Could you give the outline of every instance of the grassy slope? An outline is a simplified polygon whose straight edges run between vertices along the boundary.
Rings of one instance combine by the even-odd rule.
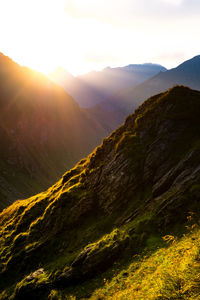
[[[0,216],[0,253],[1,261],[0,288],[2,292],[2,299],[6,299],[6,295],[19,299],[26,299],[32,295],[44,299],[50,294],[52,299],[56,297],[67,298],[71,296],[84,297],[91,295],[95,289],[103,285],[105,279],[115,278],[101,290],[94,293],[93,297],[97,298],[103,295],[117,297],[131,294],[132,281],[138,273],[133,273],[135,262],[141,271],[147,268],[147,276],[153,276],[156,262],[170,254],[169,250],[164,249],[147,259],[141,259],[145,253],[149,255],[158,247],[163,246],[162,237],[167,234],[173,234],[181,236],[187,223],[188,211],[195,211],[198,223],[199,203],[199,174],[192,171],[199,163],[199,135],[198,126],[200,93],[179,87],[162,94],[151,98],[131,116],[127,118],[126,122],[97,148],[87,159],[83,160],[61,178],[55,185],[45,192],[23,201],[16,202],[11,206],[4,210]],[[147,154],[155,143],[158,128],[160,137],[163,121],[172,119],[176,125],[170,135],[176,131],[180,134],[174,138],[177,143],[164,152],[173,153],[167,165],[169,169],[179,163],[181,159],[187,158],[187,165],[191,168],[190,173],[196,176],[192,179],[184,180],[184,185],[167,186],[164,191],[156,191],[157,196],[152,197],[152,188],[150,179],[146,180],[142,178],[141,167]],[[26,277],[41,268],[45,269],[40,274],[32,275],[31,281]],[[134,292],[145,296],[145,284],[141,284],[140,290]],[[126,275],[119,275],[119,280],[114,276],[127,266]],[[122,286],[117,284],[117,279],[126,286],[126,278],[128,288],[124,291]],[[193,150],[197,152],[190,162],[188,158]],[[115,169],[124,165],[124,169],[117,170],[117,177],[115,177]],[[86,262],[82,263],[80,259],[86,253]],[[157,173],[161,171],[161,162],[159,161]],[[176,253],[175,245],[182,245],[177,243],[170,248]],[[146,268],[151,259],[153,267]],[[127,183],[126,175],[131,178],[131,183]],[[188,244],[193,237],[187,236]],[[163,168],[167,159],[163,157]],[[79,284],[79,288],[74,288],[73,284]],[[155,288],[155,299],[159,294]],[[98,178],[99,171],[103,176]],[[176,215],[180,209],[182,214]],[[156,161],[161,158],[156,155]],[[163,132],[165,141],[167,136]],[[85,280],[82,284],[80,278]],[[175,173],[177,178],[180,173]],[[136,261],[139,254],[140,260]]]
[[[178,240],[173,236],[163,236],[171,245],[167,247],[159,249],[148,257],[133,258],[128,268],[125,269],[113,277],[110,281],[105,280],[105,285],[100,289],[95,291],[91,297],[91,300],[104,299],[160,299],[164,300],[171,299],[199,299],[200,297],[200,244],[200,229],[196,225],[196,229],[189,233],[179,240]]]

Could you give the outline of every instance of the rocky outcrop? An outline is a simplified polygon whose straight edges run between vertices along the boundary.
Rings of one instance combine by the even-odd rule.
[[[55,286],[60,287],[65,287],[76,284],[89,278],[96,275],[97,272],[102,272],[109,268],[118,257],[120,257],[121,252],[128,246],[129,242],[129,237],[124,235],[122,239],[119,239],[120,232],[117,232],[112,241],[87,246],[74,260],[69,268],[58,277],[54,283]]]

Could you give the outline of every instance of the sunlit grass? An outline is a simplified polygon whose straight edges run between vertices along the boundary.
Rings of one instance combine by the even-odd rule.
[[[172,236],[165,237],[165,240],[170,241],[171,245],[169,247],[160,249],[148,258],[143,258],[141,262],[135,262],[131,264],[129,268],[123,271],[112,279],[111,281],[105,283],[104,287],[94,292],[91,298],[92,300],[103,299],[183,299],[199,299],[200,295],[200,229],[196,229],[193,233],[185,235],[182,239],[178,241]]]

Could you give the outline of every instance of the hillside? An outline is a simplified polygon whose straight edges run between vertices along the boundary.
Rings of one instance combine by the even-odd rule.
[[[121,124],[126,116],[129,114],[142,103],[145,99],[170,88],[176,85],[184,85],[196,90],[200,90],[200,56],[197,56],[185,62],[175,68],[168,70],[165,72],[161,72],[153,77],[137,86],[126,89],[123,89],[109,97],[104,101],[92,108],[91,113],[95,115],[101,122],[102,118],[101,115],[105,115],[105,120],[102,121],[113,129],[112,124],[109,124],[107,116],[111,111],[116,120],[115,126]],[[100,112],[100,115],[97,113]]]
[[[67,90],[77,102],[82,107],[87,108],[92,106],[103,101],[108,97],[121,89],[128,88],[135,86],[154,76],[160,72],[166,71],[166,68],[160,65],[148,63],[144,64],[131,64],[127,66],[122,67],[112,68],[108,67],[101,71],[96,71],[90,72],[86,74],[74,77],[69,74],[61,68],[58,68],[54,73],[50,74],[50,78]]]
[[[46,191],[26,200],[16,202],[1,213],[0,218],[0,283],[1,299],[76,299],[90,298],[95,299],[132,299],[132,295],[137,299],[147,299],[152,290],[150,299],[198,299],[199,293],[199,253],[199,230],[200,164],[200,93],[180,85],[161,94],[152,97],[142,104],[135,112],[127,118],[124,124],[103,141],[102,145],[86,158],[81,160],[74,168],[64,174],[57,183]],[[164,240],[173,242],[171,248],[166,247]],[[189,235],[182,236],[187,231],[189,227]],[[196,232],[190,232],[196,225]]]
[[[0,210],[8,204],[19,198],[25,198],[41,191],[53,184],[63,173],[67,169],[71,168],[79,159],[91,152],[107,133],[89,114],[79,108],[78,104],[60,87],[41,74],[20,66],[4,55],[0,53],[0,140],[1,146],[0,155]]]

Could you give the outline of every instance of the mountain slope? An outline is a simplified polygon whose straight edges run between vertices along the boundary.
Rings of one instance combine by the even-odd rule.
[[[69,171],[53,186],[45,192],[26,200],[16,202],[1,213],[0,218],[1,233],[0,238],[0,251],[1,262],[0,287],[2,300],[8,297],[16,299],[47,299],[48,295],[50,299],[64,299],[69,299],[73,295],[79,299],[90,296],[95,289],[102,286],[106,277],[111,278],[123,268],[141,257],[146,248],[151,251],[162,245],[162,236],[168,234],[176,234],[181,236],[187,224],[189,213],[195,215],[195,222],[199,221],[200,173],[200,92],[194,91],[184,87],[176,87],[168,91],[150,98],[131,115],[126,119],[125,123],[107,138],[103,142],[88,158],[81,160],[74,168]]]
[[[107,111],[107,107],[112,107],[113,110],[119,110],[122,114],[121,120],[119,120],[119,125],[123,120],[123,118],[137,107],[147,98],[157,93],[159,93],[172,87],[176,85],[182,85],[187,86],[193,89],[200,90],[200,56],[195,56],[195,57],[183,63],[177,67],[169,70],[165,72],[161,72],[152,78],[137,86],[129,89],[125,89],[113,95],[105,101],[98,105],[103,109]],[[96,110],[100,109],[96,106]]]
[[[20,66],[4,55],[0,53],[0,141],[1,145],[0,154],[0,210],[9,203],[18,198],[24,198],[41,191],[49,186],[58,179],[65,170],[69,168],[82,157],[89,153],[101,140],[106,135],[106,131],[87,113],[79,108],[76,102],[60,87],[41,74]]]
[[[82,107],[90,107],[104,100],[109,96],[121,89],[135,86],[141,83],[155,75],[160,72],[166,71],[166,68],[160,65],[147,63],[148,64],[132,64],[124,67],[112,68],[108,67],[101,71],[95,72],[90,72],[86,74],[75,77],[73,77],[68,74],[61,69],[56,70],[54,73],[50,74],[51,79],[58,83],[68,91],[79,104]]]

